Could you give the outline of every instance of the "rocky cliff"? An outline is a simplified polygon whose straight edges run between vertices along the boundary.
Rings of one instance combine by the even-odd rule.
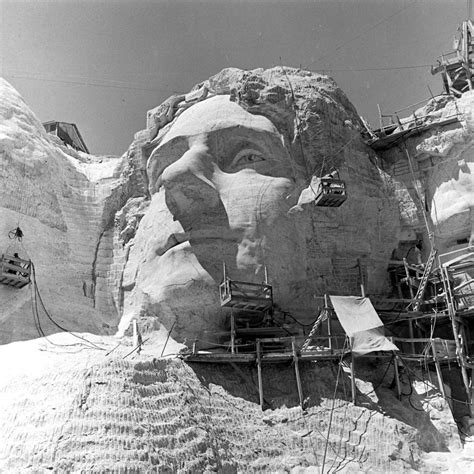
[[[116,210],[127,186],[121,175],[126,164],[118,157],[97,157],[77,152],[46,132],[41,124],[14,89],[3,80],[0,84],[0,245],[2,252],[11,255],[18,253],[21,258],[33,261],[35,279],[45,306],[59,324],[73,330],[83,330],[101,334],[115,332],[118,319],[118,313],[107,285],[107,277],[112,259],[112,233]],[[15,340],[30,339],[39,335],[33,320],[29,288],[19,290],[0,284],[2,307],[0,314],[0,339],[3,343]],[[43,331],[47,334],[59,330],[43,313]],[[22,242],[9,239],[9,232],[19,226],[24,234]]]
[[[347,366],[323,362],[301,366],[306,412],[299,408],[293,368],[283,365],[264,368],[265,412],[259,410],[254,369],[193,366],[164,358],[177,355],[181,342],[224,328],[226,316],[217,298],[224,265],[230,277],[261,283],[267,271],[278,308],[305,323],[313,321],[323,294],[359,294],[361,282],[370,294],[387,292],[386,264],[399,244],[422,231],[419,202],[415,200],[409,177],[399,178],[400,152],[394,149],[377,154],[363,141],[358,113],[335,83],[324,75],[292,69],[252,70],[228,69],[148,112],[146,125],[122,157],[96,157],[74,151],[49,136],[15,90],[4,81],[0,83],[0,246],[9,254],[15,251],[35,264],[35,284],[20,290],[0,284],[0,354],[5,361],[0,372],[0,470],[11,472],[107,472],[228,472],[257,471],[314,472],[320,468],[357,472],[370,469],[375,472],[446,469],[449,452],[461,449],[456,427],[446,403],[427,379],[434,376],[414,370],[404,374],[402,402],[395,397],[393,365],[384,360],[359,364],[357,386],[359,407],[351,403]],[[444,238],[449,219],[444,196],[469,192],[470,107],[467,98],[462,112],[467,119],[461,125],[441,127],[415,140],[421,156],[457,167],[445,181],[434,180],[426,195],[439,216],[429,212],[438,238],[460,240],[467,238],[465,218],[468,198],[452,214],[462,230]],[[348,200],[338,208],[314,207],[314,179],[336,169],[347,186]],[[126,332],[132,319],[139,319],[145,343],[141,354],[132,353],[131,339],[106,335]],[[25,234],[21,243],[10,240],[7,233],[19,226]],[[470,461],[458,456],[457,469],[462,472]],[[80,335],[60,334],[56,324]],[[440,113],[451,104],[438,104]]]
[[[463,246],[474,243],[474,197],[473,120],[474,94],[468,91],[458,99],[443,95],[431,100],[411,116],[406,118],[397,131],[404,131],[410,135],[395,145],[387,147],[379,152],[386,172],[392,177],[400,205],[403,239],[413,238],[416,231],[423,235],[427,245],[428,237],[422,211],[425,210],[429,228],[434,236],[434,244],[440,253],[453,251]]]

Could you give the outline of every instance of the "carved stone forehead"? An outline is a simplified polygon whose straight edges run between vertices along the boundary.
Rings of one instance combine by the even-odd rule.
[[[160,147],[172,140],[178,137],[187,137],[214,132],[225,129],[239,126],[259,132],[266,132],[272,134],[279,134],[279,132],[269,119],[265,117],[251,114],[235,103],[230,100],[230,96],[226,95],[218,95],[196,104],[183,112],[175,121],[161,143]]]

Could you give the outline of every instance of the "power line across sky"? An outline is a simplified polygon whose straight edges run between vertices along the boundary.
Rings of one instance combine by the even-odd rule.
[[[0,52],[1,74],[16,87],[41,120],[60,120],[77,124],[90,150],[99,154],[124,153],[133,138],[134,133],[144,127],[146,111],[158,105],[172,94],[188,92],[192,87],[227,67],[237,67],[242,69],[267,68],[281,64],[330,74],[364,117],[373,123],[377,122],[377,103],[384,110],[395,110],[426,96],[427,84],[436,94],[442,86],[441,81],[430,74],[430,63],[450,46],[450,38],[466,14],[465,0],[320,0],[312,2],[294,0],[229,2],[201,1],[166,2],[162,1],[136,2],[131,0],[95,2],[73,0],[66,2],[1,2],[0,30],[2,45]]]

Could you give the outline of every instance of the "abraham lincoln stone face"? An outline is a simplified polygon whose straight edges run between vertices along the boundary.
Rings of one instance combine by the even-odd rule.
[[[176,322],[177,332],[197,332],[220,325],[222,314],[218,299],[218,285],[222,279],[224,262],[230,278],[262,283],[266,266],[271,280],[281,299],[305,279],[304,242],[292,218],[287,213],[293,202],[287,198],[295,187],[291,158],[283,143],[282,137],[271,121],[262,116],[250,114],[226,96],[215,96],[193,106],[181,114],[148,159],[147,172],[152,200],[138,230],[130,260],[138,263],[134,301],[140,300],[142,315],[155,315],[167,326]]]

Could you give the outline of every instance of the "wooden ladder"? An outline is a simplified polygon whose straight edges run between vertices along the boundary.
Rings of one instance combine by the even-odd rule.
[[[430,252],[429,257],[424,270],[415,298],[415,302],[413,306],[413,311],[418,311],[421,304],[421,299],[425,292],[429,276],[432,270],[436,255],[437,251],[433,246]]]

